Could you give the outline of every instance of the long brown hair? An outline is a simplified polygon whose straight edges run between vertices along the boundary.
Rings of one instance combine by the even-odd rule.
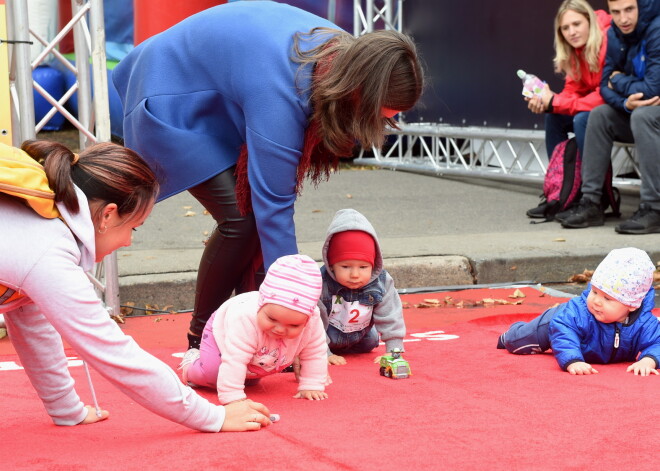
[[[405,112],[413,107],[421,95],[424,78],[414,42],[406,35],[390,30],[371,32],[357,38],[340,30],[318,27],[306,33],[297,33],[294,37],[294,61],[300,63],[299,74],[304,74],[309,68],[313,69],[310,96],[312,111],[305,134],[301,156],[297,169],[295,192],[300,195],[304,179],[308,178],[316,185],[338,167],[339,158],[351,155],[357,141],[363,148],[375,147],[380,148],[384,143],[386,126],[398,128],[396,120],[382,116],[382,107]],[[251,211],[250,187],[247,174],[247,145],[242,145],[235,172],[237,205],[243,215]],[[308,50],[303,50],[301,42],[318,39],[321,43]]]
[[[101,143],[90,146],[81,152],[79,156],[62,144],[57,142],[44,140],[27,140],[20,147],[36,160],[43,163],[50,187],[55,192],[55,202],[62,202],[70,212],[77,213],[80,209],[78,199],[75,193],[74,184],[84,192],[90,202],[97,201],[106,204],[113,203],[117,204],[119,216],[130,216],[142,214],[152,205],[157,195],[159,187],[155,175],[143,159],[132,150],[114,143]]]
[[[589,66],[589,70],[594,73],[599,72],[600,68],[599,56],[601,47],[603,40],[603,34],[600,28],[595,12],[589,3],[584,0],[564,0],[560,6],[555,17],[554,26],[555,39],[554,37],[555,51],[554,66],[556,72],[565,74],[577,81],[581,79],[581,70],[577,53],[575,49],[567,43],[561,31],[561,20],[566,11],[571,10],[585,17],[589,24],[589,33],[587,41],[583,49],[583,56]]]
[[[380,148],[385,140],[385,124],[397,128],[396,120],[382,117],[382,107],[405,112],[413,107],[421,95],[423,87],[423,74],[414,42],[406,35],[393,30],[379,30],[355,37],[343,31],[317,27],[306,33],[298,33],[294,39],[295,60],[303,65],[314,64],[318,68],[323,67],[324,61],[330,62],[322,73],[315,73],[312,82],[311,97],[312,113],[310,121],[318,123],[320,137],[328,151],[338,156],[347,156],[351,154],[356,140],[364,149],[373,146]],[[301,50],[301,41],[315,38],[325,39],[321,44],[307,51]]]

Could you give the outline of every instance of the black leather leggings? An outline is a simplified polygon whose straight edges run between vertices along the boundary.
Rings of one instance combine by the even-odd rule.
[[[255,257],[261,249],[255,221],[252,213],[242,217],[236,204],[234,166],[216,176],[190,189],[191,193],[215,219],[217,226],[208,240],[201,259],[197,277],[195,303],[190,328],[191,333],[201,336],[206,323],[214,311],[234,293],[238,294],[259,286],[264,276],[263,265],[258,269],[254,280],[246,280],[246,275],[251,268]]]

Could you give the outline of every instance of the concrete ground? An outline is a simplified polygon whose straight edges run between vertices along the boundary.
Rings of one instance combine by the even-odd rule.
[[[296,204],[295,222],[300,251],[319,261],[327,227],[336,210],[350,207],[362,212],[372,223],[378,233],[387,268],[399,289],[443,289],[456,286],[529,282],[580,292],[585,285],[573,286],[565,282],[573,275],[591,269],[613,248],[632,246],[647,250],[655,261],[660,259],[660,234],[637,236],[616,234],[614,230],[617,220],[608,220],[605,226],[578,230],[563,229],[558,223],[531,224],[524,212],[539,203],[540,187],[472,179],[448,179],[395,171],[358,167],[342,170],[317,187],[308,184]],[[214,221],[189,193],[185,192],[158,204],[144,226],[136,232],[132,246],[118,251],[121,301],[172,306],[176,309],[192,308],[194,298],[194,282],[205,239],[214,227]],[[622,210],[625,218],[631,216],[638,204],[637,195],[623,195]]]

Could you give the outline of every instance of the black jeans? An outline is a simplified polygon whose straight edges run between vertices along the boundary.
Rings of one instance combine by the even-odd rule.
[[[233,291],[237,294],[258,288],[264,276],[263,264],[253,275],[253,264],[261,249],[255,221],[252,213],[242,217],[237,206],[235,191],[236,180],[234,175],[235,167],[233,167],[190,189],[190,193],[197,199],[212,216],[217,224],[205,247],[200,263],[197,279],[194,309],[189,330],[194,334],[201,336],[206,323],[214,311],[231,296]]]

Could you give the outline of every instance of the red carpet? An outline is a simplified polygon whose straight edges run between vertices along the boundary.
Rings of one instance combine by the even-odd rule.
[[[65,428],[52,425],[22,371],[5,369],[16,357],[7,339],[0,340],[0,380],[2,385],[1,460],[2,469],[59,470],[153,470],[221,469],[226,470],[320,470],[501,469],[622,469],[649,470],[658,468],[660,376],[641,378],[626,373],[624,364],[598,366],[600,374],[578,378],[560,371],[551,355],[515,356],[495,348],[497,335],[516,319],[528,319],[562,299],[542,296],[533,288],[522,288],[525,298],[509,298],[514,288],[403,296],[408,330],[405,359],[410,360],[413,376],[405,381],[382,378],[372,360],[378,353],[348,357],[349,365],[330,367],[334,383],[328,388],[329,400],[315,402],[292,399],[296,389],[292,374],[277,374],[246,390],[250,398],[263,402],[282,419],[264,431],[245,433],[206,434],[195,432],[145,412],[92,371],[100,404],[111,412],[110,419],[96,425]],[[175,368],[178,362],[171,354],[181,351],[190,314],[130,318],[122,328],[143,346]],[[81,396],[90,399],[82,367],[71,367]],[[202,394],[214,401],[215,393],[207,390]],[[497,303],[521,300],[519,305]]]

